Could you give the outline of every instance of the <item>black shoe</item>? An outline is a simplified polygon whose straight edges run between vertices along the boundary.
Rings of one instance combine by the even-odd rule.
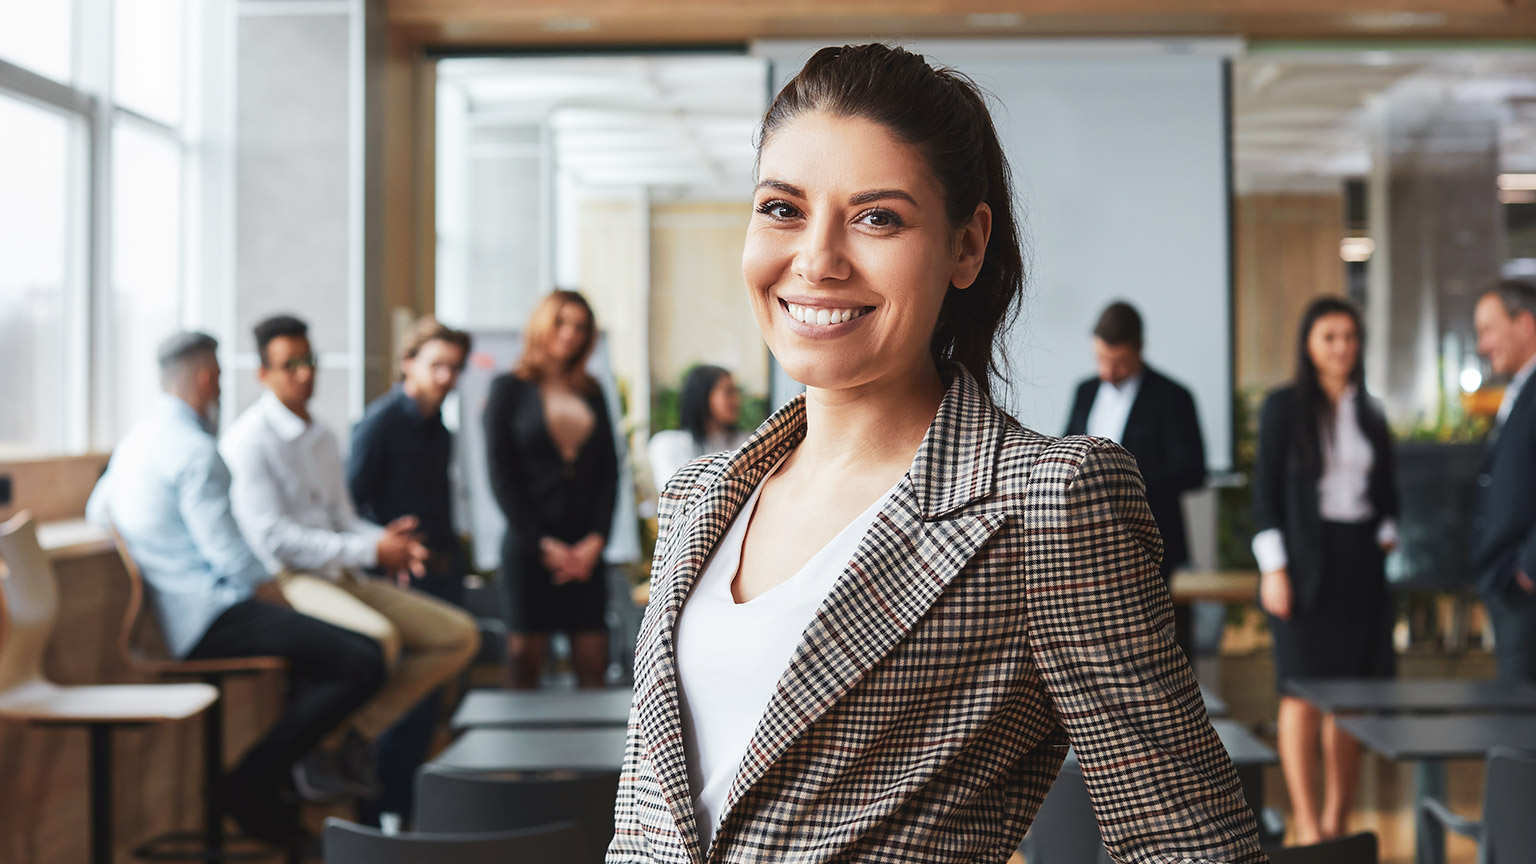
[[[369,800],[376,799],[382,792],[382,784],[378,774],[376,752],[372,743],[360,735],[354,728],[346,733],[336,755],[339,776],[351,793],[360,799]]]
[[[284,849],[291,849],[305,842],[310,837],[300,825],[295,808],[281,801],[276,789],[259,790],[233,782],[226,786],[223,802],[225,813],[233,819],[244,835],[254,840]]]
[[[334,802],[352,794],[351,784],[342,775],[338,759],[335,754],[316,748],[291,766],[291,772],[295,792],[304,801],[321,803]]]

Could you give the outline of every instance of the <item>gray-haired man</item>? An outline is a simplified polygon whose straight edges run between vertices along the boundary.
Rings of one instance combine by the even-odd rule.
[[[244,539],[232,515],[229,498],[230,474],[216,448],[214,429],[220,390],[216,340],[202,333],[178,333],[163,343],[159,356],[163,390],[147,416],[122,439],[88,503],[87,516],[97,522],[113,521],[143,572],[170,652],[178,658],[205,659],[263,655],[284,657],[289,663],[291,696],[281,717],[229,775],[223,794],[224,807],[250,837],[286,846],[303,837],[294,813],[281,804],[279,793],[291,766],[365,702],[384,681],[383,655],[375,641],[292,610]]]

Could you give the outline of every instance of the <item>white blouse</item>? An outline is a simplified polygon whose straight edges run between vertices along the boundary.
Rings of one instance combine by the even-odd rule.
[[[889,496],[889,491],[850,523],[790,578],[744,604],[735,602],[731,588],[740,564],[745,534],[762,488],[760,484],[739,512],[692,589],[676,624],[676,649],[681,715],[689,783],[702,848],[707,851],[747,747],[806,628],[840,577]]]
[[[1332,425],[1322,436],[1322,472],[1317,484],[1320,517],[1325,521],[1343,523],[1359,523],[1371,520],[1376,514],[1370,498],[1369,480],[1375,457],[1373,449],[1358,422],[1357,391],[1351,386],[1341,396],[1333,412]],[[1281,528],[1271,528],[1257,533],[1252,542],[1252,548],[1261,572],[1267,573],[1286,567],[1288,562]],[[1382,521],[1377,538],[1379,543],[1395,545],[1399,539],[1395,520],[1387,518]]]

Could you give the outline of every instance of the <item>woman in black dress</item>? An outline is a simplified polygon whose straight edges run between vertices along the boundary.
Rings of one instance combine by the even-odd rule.
[[[502,549],[502,590],[509,635],[509,683],[516,689],[537,688],[551,630],[571,633],[575,669],[580,687],[601,687],[609,650],[605,620],[607,593],[601,558],[612,519],[617,483],[617,462],[612,427],[600,386],[584,369],[595,343],[596,329],[590,306],[579,293],[554,290],[537,306],[526,329],[523,355],[514,371],[500,376],[492,383],[484,417],[491,484],[508,525]]]
[[[1296,381],[1268,396],[1261,415],[1253,500],[1258,533],[1252,543],[1262,574],[1260,598],[1273,634],[1277,679],[1282,683],[1279,716],[1279,750],[1294,815],[1295,843],[1309,843],[1343,834],[1359,771],[1360,745],[1303,699],[1284,695],[1283,681],[1292,678],[1391,676],[1395,665],[1391,637],[1393,606],[1385,577],[1384,556],[1396,543],[1397,503],[1390,432],[1380,406],[1366,393],[1361,353],[1363,330],[1359,311],[1343,298],[1323,297],[1310,304],[1300,325]],[[1319,742],[1324,756],[1324,800],[1319,807],[1314,791]]]

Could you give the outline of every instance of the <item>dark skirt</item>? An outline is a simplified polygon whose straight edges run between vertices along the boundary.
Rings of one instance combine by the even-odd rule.
[[[502,594],[502,606],[508,631],[518,633],[599,631],[606,629],[606,615],[608,594],[606,566],[600,559],[588,581],[554,585],[549,572],[542,564],[536,550],[529,550],[510,535],[503,545],[502,565],[498,580]]]
[[[1277,682],[1293,678],[1389,677],[1395,674],[1395,654],[1391,640],[1396,608],[1385,579],[1385,556],[1378,543],[1374,523],[1352,524],[1324,522],[1322,536],[1326,572],[1312,610],[1295,612],[1287,622],[1267,615],[1273,641]]]

